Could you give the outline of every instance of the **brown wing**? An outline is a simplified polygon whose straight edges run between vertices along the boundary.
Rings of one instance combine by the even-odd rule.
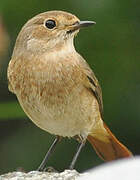
[[[98,139],[98,136],[95,136],[95,132],[88,135],[87,139],[92,145],[96,152],[102,160],[109,161],[116,159],[122,158],[129,157],[133,156],[131,152],[120,142],[118,140],[113,134],[104,122],[103,124],[105,129],[107,133],[107,134],[106,138],[101,139]],[[90,68],[88,64],[82,58],[82,66],[84,70],[84,74],[86,74],[87,79],[88,83],[86,85],[87,88],[92,91],[93,94],[96,98],[98,102],[101,115],[101,116],[103,120],[103,107],[102,96],[102,92],[98,81],[95,76],[93,72]],[[100,131],[99,137],[103,137],[105,136],[104,131]],[[105,141],[107,137],[108,141]],[[101,133],[103,132],[103,134]]]
[[[84,71],[84,72],[86,75],[89,82],[89,87],[88,87],[91,92],[92,90],[93,95],[95,96],[97,100],[99,105],[99,109],[101,114],[102,119],[103,117],[103,106],[102,95],[102,91],[98,81],[96,77],[91,69],[85,60],[82,58],[82,64]]]
[[[90,89],[96,98],[98,102],[100,111],[102,117],[103,119],[103,108],[102,93],[101,88],[99,84],[99,82],[96,86],[95,82],[95,79],[93,79],[97,77],[94,76],[94,78],[87,76],[88,80],[90,81],[91,85]],[[92,87],[93,85],[94,87],[95,88]],[[96,81],[97,82],[99,81]]]

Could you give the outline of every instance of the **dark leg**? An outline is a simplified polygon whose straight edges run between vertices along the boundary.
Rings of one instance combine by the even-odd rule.
[[[81,150],[85,144],[85,141],[84,141],[80,143],[77,150],[76,154],[74,156],[69,168],[70,170],[74,169],[75,164],[79,155],[81,151]]]
[[[50,156],[53,152],[55,149],[58,142],[60,141],[61,137],[57,136],[53,143],[46,154],[45,157],[37,170],[39,171],[43,171],[45,168],[47,162]]]

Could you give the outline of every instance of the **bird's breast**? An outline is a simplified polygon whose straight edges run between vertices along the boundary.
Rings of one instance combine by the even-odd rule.
[[[9,78],[12,89],[17,96],[20,103],[26,113],[35,124],[41,128],[53,134],[64,136],[73,136],[79,134],[87,133],[91,128],[99,116],[97,112],[98,107],[97,102],[93,97],[90,91],[88,91],[84,85],[85,76],[81,70],[79,65],[75,60],[72,64],[72,58],[66,58],[65,60],[57,62],[53,61],[47,62],[41,61],[29,61],[16,62],[10,65],[13,71],[10,71]],[[16,75],[18,71],[18,76]]]

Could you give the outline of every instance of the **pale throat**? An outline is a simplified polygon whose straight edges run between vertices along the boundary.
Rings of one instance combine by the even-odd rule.
[[[67,56],[69,56],[75,53],[76,53],[76,52],[73,42],[73,38],[65,40],[64,41],[57,44],[56,45],[55,47],[49,50],[45,53],[45,55],[48,61],[50,59],[51,61],[54,60],[61,58],[63,58]]]
[[[73,42],[73,38],[69,38],[69,39],[64,40],[55,45],[54,48],[50,49],[47,53],[47,57],[48,56],[54,57],[54,58],[67,56],[69,54],[74,53],[76,52]]]
[[[40,54],[46,54],[46,56],[59,57],[67,54],[76,52],[73,42],[73,37],[70,37],[66,39],[53,39],[46,43],[43,42],[45,41],[40,40],[39,42],[38,39],[34,39],[34,38],[28,41],[27,42],[27,51],[28,51],[35,54],[39,55]]]

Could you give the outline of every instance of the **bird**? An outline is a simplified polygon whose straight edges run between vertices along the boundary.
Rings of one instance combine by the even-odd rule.
[[[9,90],[15,94],[22,108],[29,118],[40,128],[57,137],[54,141],[38,169],[39,171],[43,171],[45,169],[48,159],[54,150],[58,142],[64,137],[71,138],[75,138],[79,143],[77,150],[73,158],[69,168],[73,169],[81,151],[87,139],[99,157],[105,161],[110,161],[121,158],[132,157],[132,153],[119,141],[104,122],[103,111],[102,91],[98,81],[94,73],[86,61],[76,50],[74,46],[74,37],[78,34],[79,30],[97,24],[93,21],[81,21],[73,14],[63,11],[54,10],[41,13],[28,20],[22,28],[17,38],[11,59],[9,63],[7,73],[9,85]]]

